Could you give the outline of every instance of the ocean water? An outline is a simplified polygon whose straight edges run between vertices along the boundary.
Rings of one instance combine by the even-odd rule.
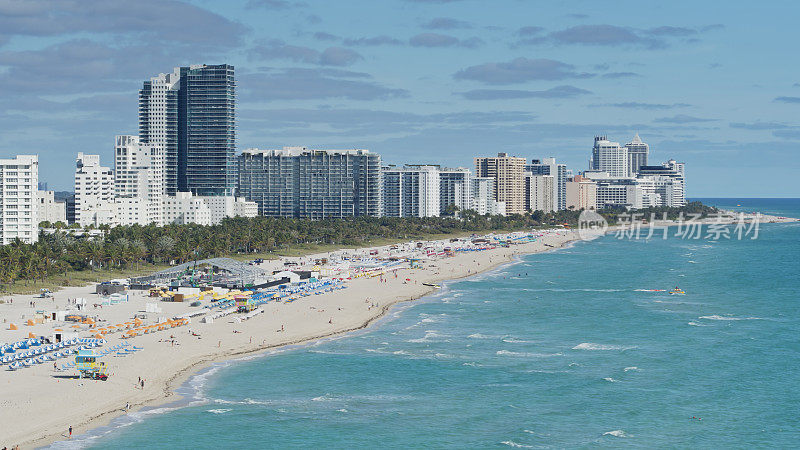
[[[700,448],[795,447],[800,441],[797,410],[800,405],[800,295],[796,281],[800,270],[800,224],[763,224],[757,240],[620,240],[611,235],[548,253],[524,256],[517,262],[472,278],[446,283],[445,288],[422,301],[397,308],[377,326],[347,337],[216,367],[183,388],[196,397],[187,406],[163,408],[116,421],[113,426],[54,447],[131,448],[472,448],[657,447]],[[800,200],[720,200],[707,203],[800,217]],[[687,292],[685,297],[641,289],[671,289],[677,285]]]

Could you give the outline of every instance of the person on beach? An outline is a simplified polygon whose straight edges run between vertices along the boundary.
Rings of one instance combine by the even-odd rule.
[[[68,433],[68,438],[71,439],[73,430],[73,427],[71,426],[69,426]]]

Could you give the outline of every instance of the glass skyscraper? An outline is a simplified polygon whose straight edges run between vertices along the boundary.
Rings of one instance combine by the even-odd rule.
[[[139,124],[140,142],[150,144],[159,144],[164,147],[165,161],[165,193],[171,195],[179,191],[202,196],[235,195],[237,171],[235,143],[235,85],[234,66],[224,65],[195,65],[177,68],[170,74],[161,74],[144,83],[139,95]]]

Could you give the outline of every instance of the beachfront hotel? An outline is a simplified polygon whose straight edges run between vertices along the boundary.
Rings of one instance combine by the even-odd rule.
[[[84,227],[92,225],[97,226],[112,223],[116,220],[116,209],[113,204],[114,194],[114,184],[113,171],[108,167],[100,165],[100,155],[90,155],[79,152],[76,159],[76,168],[74,176],[75,204],[75,222]]]
[[[165,149],[165,193],[172,196],[177,192],[190,192],[199,196],[233,196],[236,187],[235,108],[235,80],[234,67],[226,64],[218,65],[199,64],[174,69],[171,74],[161,74],[144,82],[139,94],[139,136],[142,144],[159,144]]]
[[[625,145],[628,151],[629,173],[633,176],[639,173],[640,167],[648,165],[649,145],[643,142],[637,132],[631,142]]]
[[[302,147],[285,147],[273,150],[246,149],[238,158],[238,191],[240,195],[257,204],[261,216],[321,219],[361,216],[381,216],[381,156],[366,150],[321,150]]]
[[[609,141],[606,136],[595,136],[592,150],[591,167],[592,170],[607,172],[611,177],[626,177],[630,176],[630,163],[627,147],[621,147],[619,143]]]
[[[122,224],[132,224],[136,223],[144,225],[152,223],[160,224],[164,223],[163,214],[164,180],[165,181],[163,148],[161,144],[142,144],[137,136],[121,135],[115,137],[114,182],[114,191],[120,213],[117,221]]]
[[[12,159],[0,159],[0,235],[3,246],[17,239],[29,244],[38,241],[37,193],[38,189],[38,155],[19,155]]]
[[[537,175],[548,175],[553,176],[553,194],[554,210],[562,210],[566,208],[566,191],[567,171],[566,165],[557,163],[555,157],[549,157],[539,160],[534,158],[531,163],[525,165],[525,171]]]
[[[388,166],[381,169],[383,191],[382,196],[383,205],[382,216],[387,217],[432,217],[439,216],[441,207],[440,202],[441,187],[438,167],[429,165],[409,165],[402,167]]]
[[[521,214],[525,212],[525,184],[524,173],[526,158],[512,157],[505,153],[498,153],[498,157],[478,157],[474,158],[476,177],[486,177],[494,179],[495,201],[504,202],[507,214]]]
[[[555,210],[556,206],[554,184],[554,177],[551,175],[545,175],[535,174],[525,171],[525,187],[526,211],[536,211],[551,212]]]

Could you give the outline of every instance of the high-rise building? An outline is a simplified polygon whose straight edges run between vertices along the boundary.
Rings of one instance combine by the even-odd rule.
[[[38,176],[38,155],[19,155],[12,159],[0,159],[0,244],[7,245],[17,239],[25,243],[31,244],[38,240],[38,226],[39,222],[37,206]]]
[[[315,150],[304,147],[286,147],[281,150],[246,149],[239,157],[239,195],[258,204],[259,214],[266,216],[320,219],[356,216],[369,216],[376,217],[381,215],[381,184],[380,155],[364,150]]]
[[[121,135],[115,138],[115,154],[114,187],[115,197],[119,203],[122,199],[137,199],[134,204],[128,201],[129,205],[123,208],[137,215],[129,214],[124,220],[120,220],[120,224],[134,224],[147,225],[153,223],[159,225],[163,224],[163,200],[165,188],[165,164],[163,148],[160,144],[142,144],[137,136]]]
[[[100,155],[87,155],[81,152],[77,155],[75,177],[75,221],[81,226],[108,224],[114,223],[116,213],[114,203],[114,194],[113,173],[111,169],[100,165]]]
[[[629,171],[629,176],[634,176],[638,173],[641,166],[648,166],[649,145],[643,142],[637,132],[631,142],[625,145],[628,151]]]
[[[139,92],[139,136],[141,143],[161,146],[164,154],[164,193],[173,196],[178,189],[178,94],[181,86],[180,69],[176,68],[173,73],[161,74],[144,82],[143,87]]]
[[[594,170],[604,171],[613,177],[629,177],[630,173],[628,151],[627,147],[621,147],[618,142],[611,142],[604,136],[595,136],[592,154],[592,160],[591,169]]]
[[[550,212],[556,210],[556,200],[555,198],[556,190],[554,189],[555,179],[554,175],[548,175],[534,174],[530,172],[525,172],[526,209],[529,211],[537,211]]]
[[[181,68],[181,87],[178,97],[178,158],[178,190],[202,196],[234,195],[236,187],[237,166],[235,140],[235,88],[234,67],[226,64],[221,65],[195,65]]]
[[[444,215],[448,208],[454,206],[460,211],[471,209],[471,191],[470,180],[472,176],[470,170],[466,168],[458,167],[460,168],[439,168],[440,196],[440,213]]]
[[[67,213],[66,202],[56,200],[54,191],[40,190],[37,193],[37,219],[39,223],[47,221],[52,224],[58,222],[67,223]]]
[[[474,159],[476,177],[486,177],[494,179],[495,201],[504,202],[507,214],[521,214],[525,212],[525,183],[524,176],[525,158],[511,157],[506,153],[498,153],[498,157],[478,157]]]
[[[471,209],[482,215],[506,215],[505,202],[496,202],[496,197],[494,191],[495,179],[487,177],[472,177],[470,180],[471,193],[470,191],[471,201]]]
[[[540,160],[534,159],[530,164],[525,164],[525,171],[537,175],[550,175],[554,177],[553,182],[553,196],[555,210],[562,210],[566,208],[566,192],[567,170],[566,165],[557,163],[555,158],[550,157]]]
[[[177,68],[171,74],[161,74],[145,82],[139,94],[139,133],[142,143],[160,145],[164,148],[165,168],[165,191],[169,196],[179,191],[192,193],[196,195],[233,195],[235,190],[237,169],[235,143],[235,87],[234,66],[224,65],[195,65]]]
[[[390,166],[382,168],[382,202],[383,210],[382,215],[386,217],[434,217],[440,215],[440,186],[439,167],[426,165],[398,167]]]

